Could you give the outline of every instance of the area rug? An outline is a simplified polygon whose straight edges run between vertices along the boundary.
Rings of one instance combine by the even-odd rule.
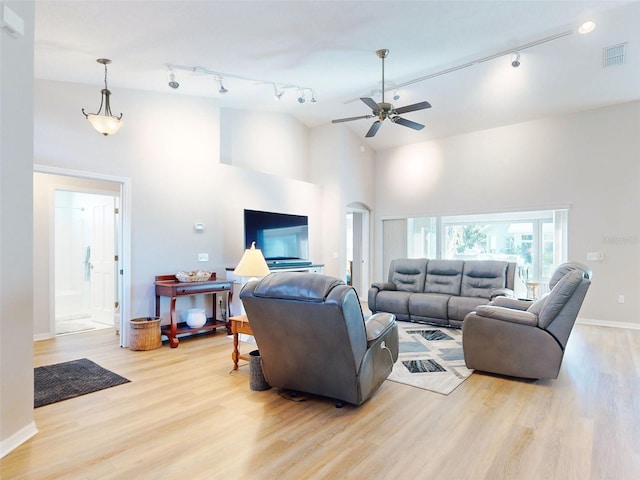
[[[101,367],[87,358],[80,359],[47,366],[38,367],[34,368],[34,408],[36,408],[119,385],[130,382],[129,380]]]
[[[446,395],[450,393],[470,376],[473,370],[467,369],[465,365],[462,346],[462,330],[399,321],[399,357],[388,379],[392,381],[405,384]]]

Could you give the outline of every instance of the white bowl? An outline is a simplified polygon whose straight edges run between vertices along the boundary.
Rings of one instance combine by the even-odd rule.
[[[199,328],[205,325],[207,319],[206,318],[205,309],[194,308],[187,311],[186,321],[187,325],[191,328]]]

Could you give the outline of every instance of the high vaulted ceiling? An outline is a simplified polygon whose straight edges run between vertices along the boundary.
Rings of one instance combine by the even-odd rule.
[[[214,98],[221,107],[286,112],[312,128],[338,118],[365,115],[371,110],[357,98],[364,96],[381,101],[381,63],[374,51],[385,47],[391,52],[385,63],[386,87],[399,86],[400,100],[392,100],[394,90],[387,91],[385,98],[397,107],[426,100],[433,104],[431,109],[404,114],[405,118],[427,125],[420,132],[386,121],[373,139],[363,138],[373,119],[337,124],[331,128],[351,128],[369,147],[378,150],[434,138],[640,99],[640,1],[482,1],[188,1],[41,1],[36,2],[35,77],[95,85],[97,103],[104,73],[96,58],[110,58],[109,79],[114,113],[119,113],[118,89],[126,88]],[[166,63],[232,74],[222,79],[229,93],[219,94],[216,77],[197,71],[175,70],[180,88],[169,89]],[[280,101],[275,101],[272,83],[312,88],[318,101],[299,103],[297,89],[288,87]],[[623,64],[603,69],[603,48],[627,43]],[[576,28],[588,18],[596,22],[596,30],[584,36]],[[511,67],[511,52],[522,46],[519,68]],[[258,80],[264,83],[236,79],[233,75]],[[500,53],[496,58],[479,62]],[[431,76],[452,69],[449,73]]]

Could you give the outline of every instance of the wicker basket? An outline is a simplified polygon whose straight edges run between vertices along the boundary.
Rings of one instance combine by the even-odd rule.
[[[161,319],[160,317],[142,317],[140,318],[135,318],[130,320],[130,349],[137,351],[144,351],[156,349],[162,346],[160,325]]]
[[[250,378],[250,389],[254,391],[262,391],[270,389],[271,387],[266,380],[262,369],[261,360],[259,350],[255,350],[250,352],[249,356]]]

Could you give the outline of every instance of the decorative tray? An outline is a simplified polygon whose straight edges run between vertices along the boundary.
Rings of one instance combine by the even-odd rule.
[[[180,282],[186,283],[195,282],[201,282],[209,280],[211,276],[212,272],[201,270],[195,270],[191,271],[181,271],[175,274],[176,279]]]

